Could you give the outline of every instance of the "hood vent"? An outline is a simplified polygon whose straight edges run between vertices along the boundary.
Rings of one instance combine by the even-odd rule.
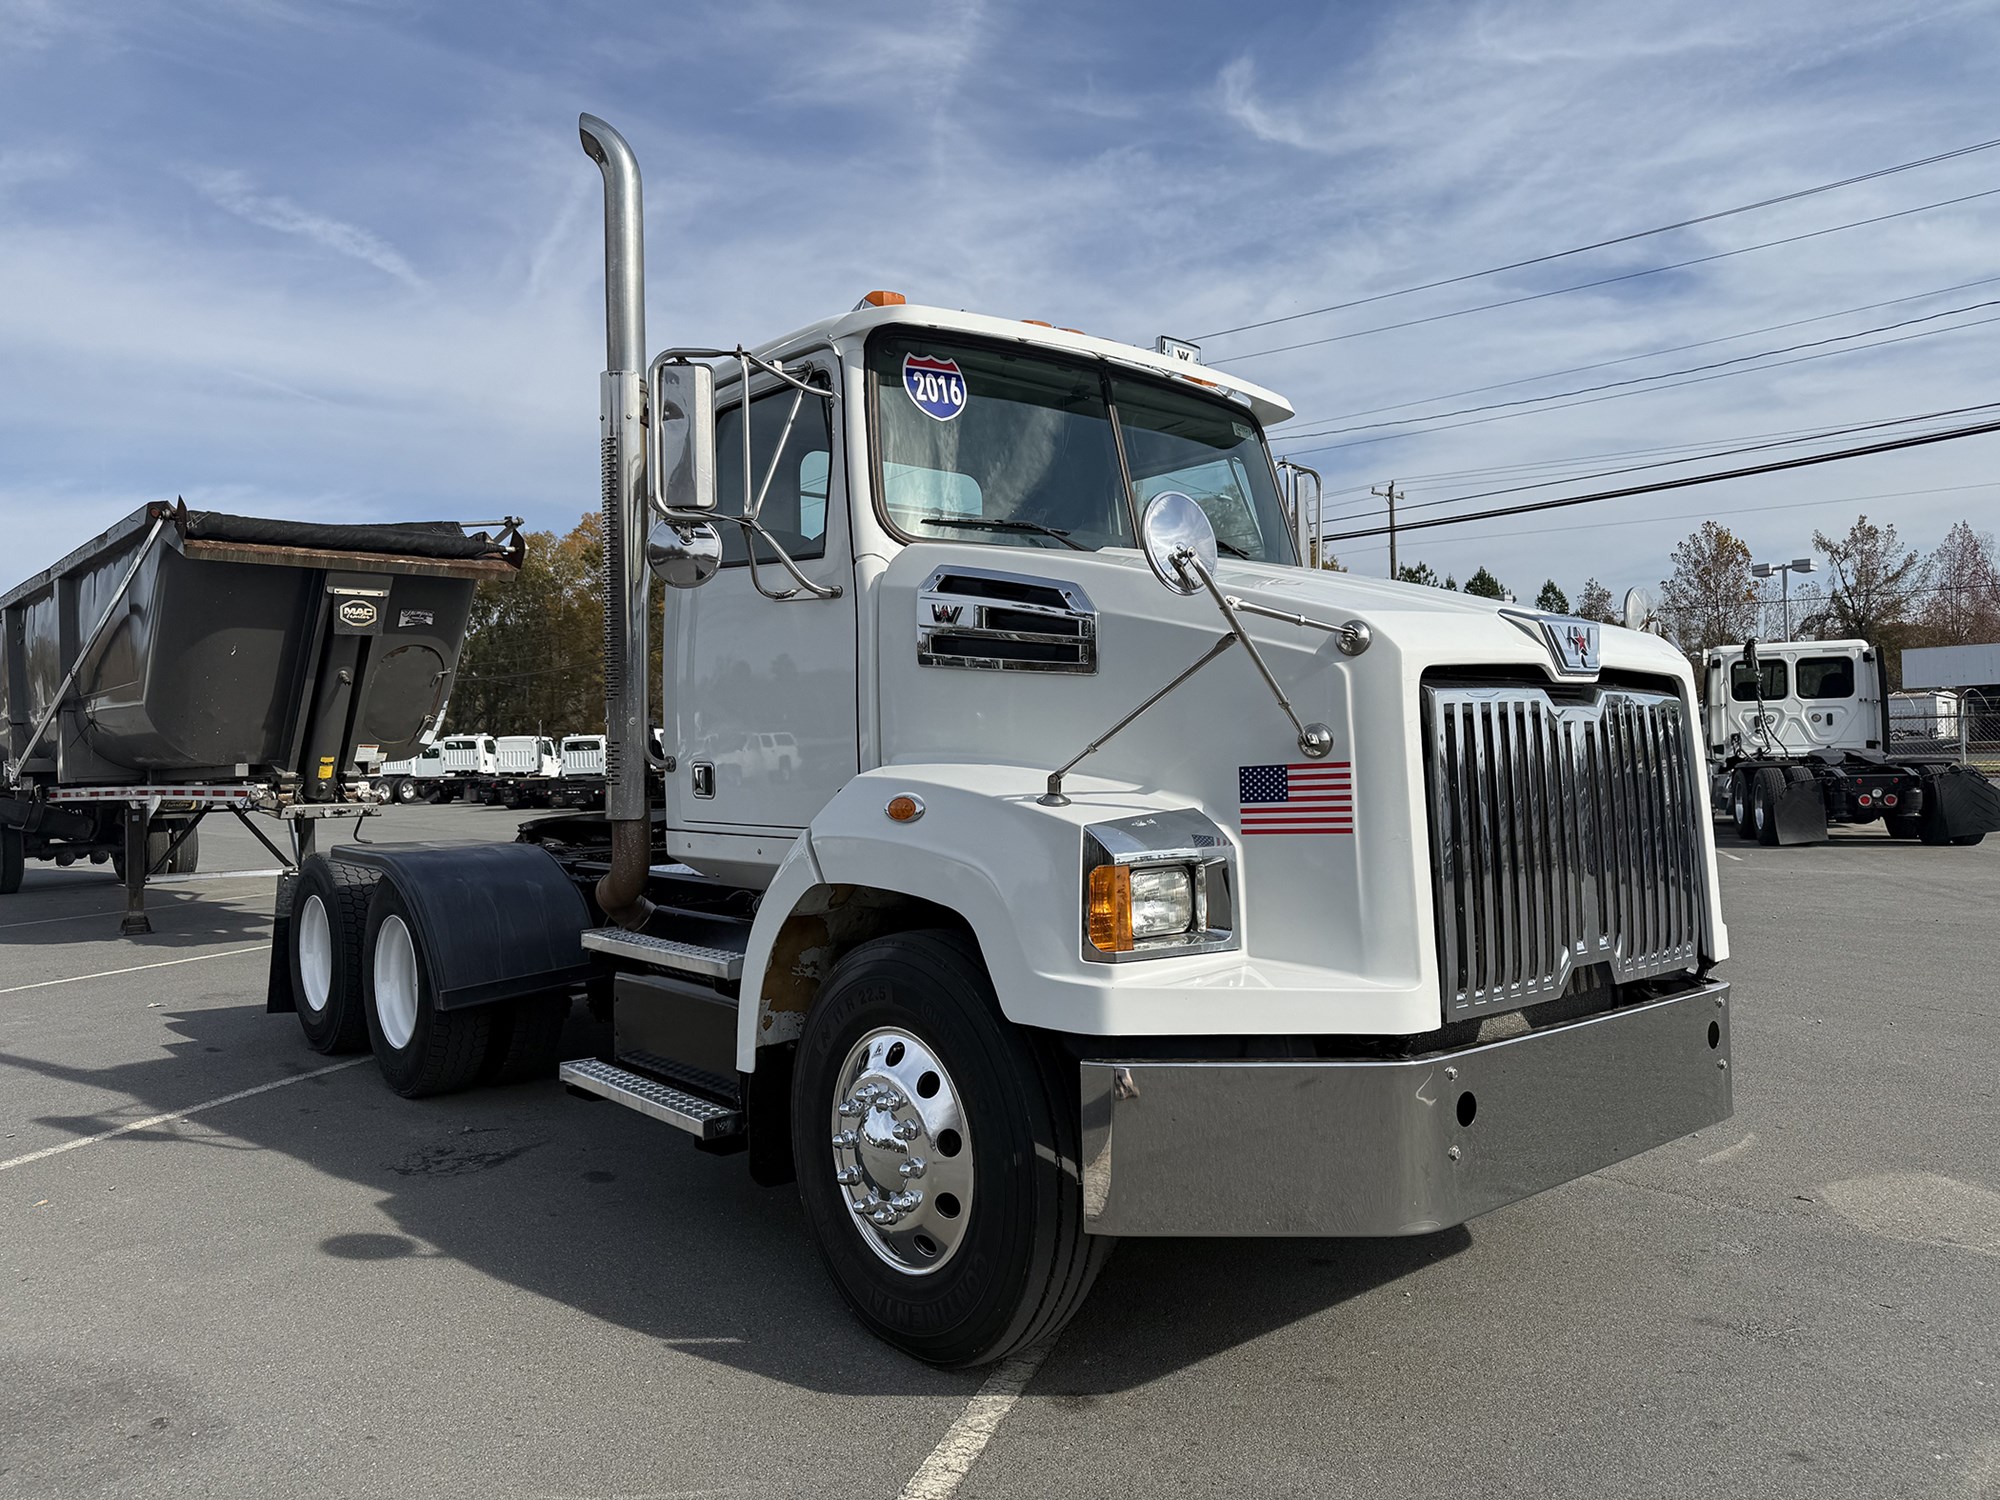
[[[956,566],[935,571],[920,589],[916,603],[919,664],[930,666],[1088,674],[1096,672],[1096,610],[1080,586],[1060,580]]]

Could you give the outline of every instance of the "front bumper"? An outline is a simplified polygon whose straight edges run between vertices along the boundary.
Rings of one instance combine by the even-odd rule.
[[[1728,984],[1714,980],[1667,998],[1452,1053],[1410,1060],[1086,1061],[1081,1066],[1085,1227],[1091,1233],[1127,1236],[1398,1236],[1436,1231],[1564,1183],[1727,1118],[1732,1112]]]

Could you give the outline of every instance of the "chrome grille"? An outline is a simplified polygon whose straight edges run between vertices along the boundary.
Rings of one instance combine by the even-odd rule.
[[[1559,996],[1579,967],[1606,963],[1612,979],[1625,981],[1691,967],[1697,962],[1706,909],[1707,864],[1701,839],[1704,810],[1686,710],[1675,694],[1619,688],[1590,689],[1558,699],[1541,687],[1425,686],[1433,864],[1442,986],[1448,1019],[1459,1014],[1509,1009]]]

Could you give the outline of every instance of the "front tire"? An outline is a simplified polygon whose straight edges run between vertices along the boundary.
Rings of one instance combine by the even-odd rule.
[[[366,1022],[371,1046],[385,1079],[400,1096],[415,1098],[459,1090],[478,1080],[492,1028],[492,1007],[483,1005],[443,1012],[436,1006],[420,928],[392,879],[378,882],[368,908],[363,955]]]
[[[837,963],[805,1024],[795,1064],[792,1099],[793,1154],[803,1208],[829,1274],[857,1317],[882,1339],[920,1360],[947,1367],[983,1364],[1055,1334],[1077,1310],[1113,1242],[1083,1233],[1076,1072],[1038,1038],[1004,1020],[976,949],[958,934],[930,931],[894,935],[862,944]]]

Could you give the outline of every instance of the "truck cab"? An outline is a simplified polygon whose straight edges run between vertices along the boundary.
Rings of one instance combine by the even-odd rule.
[[[606,178],[607,368],[600,377],[607,658],[606,815],[526,825],[517,846],[341,850],[355,880],[375,881],[354,992],[322,999],[319,1016],[351,1002],[393,1087],[414,1096],[476,1081],[488,1046],[516,1066],[548,1037],[547,1001],[582,986],[612,1020],[609,1055],[562,1062],[562,1080],[683,1130],[707,1151],[742,1151],[757,1182],[793,1182],[832,1280],[867,1327],[918,1358],[953,1366],[992,1360],[1060,1329],[1118,1236],[1422,1234],[1452,1225],[1728,1117],[1731,1107],[1726,951],[1691,670],[1657,637],[1425,588],[1302,567],[1266,435],[1293,412],[1275,391],[1171,353],[1029,321],[916,305],[891,292],[754,348],[646,350],[637,163],[617,131],[587,115],[581,138]],[[648,572],[666,584],[661,676],[648,681]],[[275,951],[299,952],[282,899]]]
[[[1713,648],[1707,653],[1704,678],[1704,721],[1710,757],[1720,757],[1734,748],[1768,746],[1772,753],[1800,755],[1822,752],[1881,752],[1883,703],[1878,656],[1865,640],[1829,641],[1758,643],[1755,667],[1746,661],[1743,646]]]

